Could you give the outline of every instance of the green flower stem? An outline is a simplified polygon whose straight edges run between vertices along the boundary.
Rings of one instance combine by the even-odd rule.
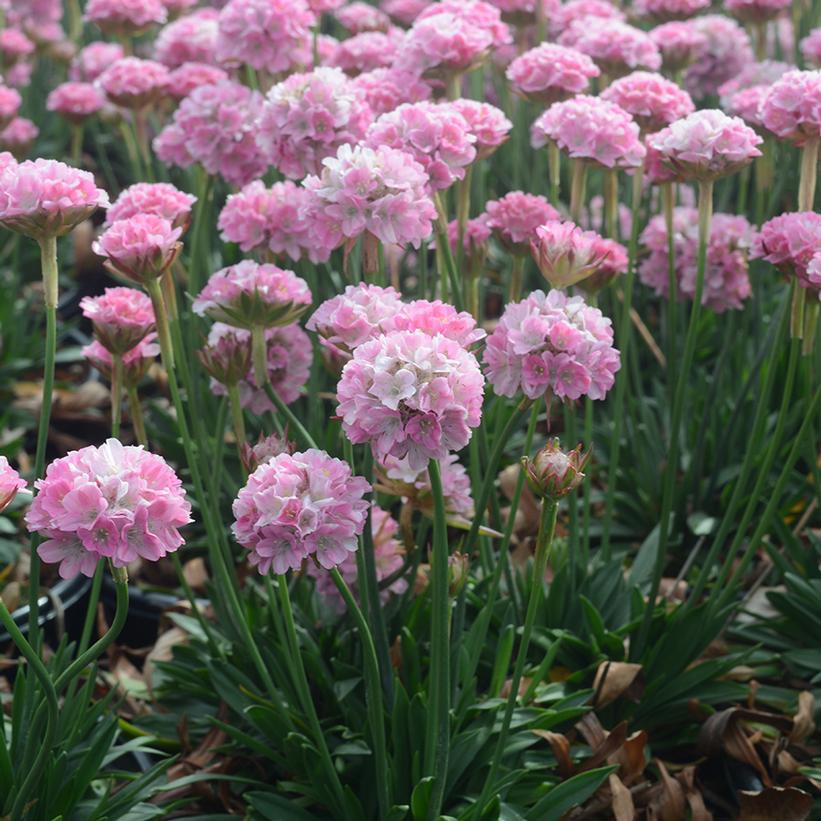
[[[123,381],[123,370],[124,368],[122,355],[112,354],[112,370],[110,391],[111,397],[111,434],[113,438],[120,439],[121,414]]]
[[[384,818],[388,816],[392,802],[387,764],[388,760],[379,665],[373,638],[363,613],[337,568],[333,568],[330,572],[332,578],[357,626],[363,651],[367,710],[370,727],[376,779],[376,787],[380,816]]]
[[[203,233],[207,228],[209,224],[208,214],[212,187],[212,178],[198,165],[196,169],[197,177],[197,200],[194,210],[191,243],[191,261],[188,267],[188,277],[187,288],[190,293],[197,294],[202,289],[202,272],[210,270],[207,250],[203,241]]]
[[[618,170],[615,168],[604,170],[604,189],[605,193],[604,200],[604,219],[606,236],[615,240],[619,240],[618,231],[618,205],[619,197]]]
[[[561,157],[560,150],[557,144],[551,141],[548,145],[549,193],[550,203],[555,208],[559,206],[561,174]]]
[[[135,385],[130,385],[126,388],[131,422],[137,442],[147,448],[148,446],[148,439],[145,426],[145,421],[137,389]]]
[[[675,199],[675,189],[673,183],[664,183],[661,187],[661,198],[667,239],[668,257],[668,287],[667,310],[667,347],[666,356],[668,376],[668,384],[675,385],[676,361],[676,342],[678,322],[678,288],[676,270],[674,221]]]
[[[430,459],[428,469],[434,506],[433,541],[430,564],[431,635],[430,652],[430,663],[425,748],[425,774],[435,777],[426,814],[429,821],[436,821],[440,816],[446,783],[450,742],[450,614],[449,575],[449,550],[445,507],[440,470],[437,460]]]
[[[630,313],[635,275],[639,227],[639,219],[642,197],[642,186],[643,168],[639,167],[633,177],[632,200],[632,218],[631,231],[628,246],[628,263],[627,272],[624,278],[623,297],[618,328],[618,344],[623,364],[616,377],[613,426],[609,452],[607,485],[603,521],[602,554],[606,561],[611,557],[611,531],[621,452],[621,440],[624,420],[626,391],[629,380],[629,373],[626,363],[631,343],[633,324],[630,320]]]
[[[238,452],[242,458],[242,449],[247,440],[245,425],[244,415],[241,403],[238,384],[234,383],[233,385],[228,385],[227,390],[231,412],[232,422]]]
[[[583,497],[582,536],[582,558],[586,565],[589,559],[590,551],[590,529],[592,510],[592,470],[586,470],[582,485]],[[584,405],[584,415],[583,440],[585,447],[592,448],[593,440],[593,400],[585,396]]]
[[[510,690],[490,769],[477,805],[480,815],[493,794],[512,718],[519,695],[519,689],[527,658],[527,653],[543,590],[545,572],[550,554],[556,526],[558,503],[556,499],[544,498],[542,504],[539,529],[536,543],[532,582],[521,639],[510,686]]]
[[[509,286],[508,302],[518,302],[521,298],[523,283],[523,277],[526,258],[524,255],[519,254],[512,256],[512,263]]]
[[[697,342],[698,328],[702,311],[702,299],[704,287],[707,245],[709,240],[712,209],[713,181],[701,181],[699,185],[698,209],[699,213],[699,239],[696,284],[680,368],[676,382],[669,435],[669,445],[667,465],[664,473],[662,503],[658,543],[648,599],[635,645],[631,647],[633,658],[640,657],[648,637],[665,563],[668,546],[673,523],[673,511],[676,482],[679,465],[679,453],[686,393]]]
[[[71,126],[70,155],[70,164],[79,168],[81,157],[83,141],[83,126],[80,122]]]
[[[588,165],[583,159],[575,159],[571,161],[571,187],[570,216],[572,221],[578,224],[580,220],[583,207],[585,203],[585,197]]]
[[[282,400],[268,379],[263,384],[266,394],[286,420],[289,433],[293,432],[300,441],[302,445],[308,448],[317,448],[317,445],[313,438],[298,418]]]
[[[343,811],[345,805],[343,789],[335,767],[314,705],[306,672],[304,667],[294,620],[287,581],[284,576],[278,576],[277,583],[281,610],[284,618],[287,639],[290,646],[293,678],[302,709],[306,715],[318,750],[337,806],[337,814]]]
[[[464,239],[466,232],[466,227],[470,217],[471,193],[474,166],[472,163],[466,170],[464,178],[457,183],[457,221],[458,227],[457,238],[457,271],[464,271]]]
[[[254,325],[251,330],[252,366],[253,364],[254,377],[257,385],[264,385],[269,381],[267,359],[266,329],[264,326]]]
[[[463,300],[459,281],[448,236],[448,222],[447,213],[440,192],[435,192],[433,199],[437,211],[436,234],[436,242],[437,260],[440,264],[439,273],[443,296],[445,300],[448,282],[452,291],[453,304],[459,312],[463,309]]]
[[[821,146],[821,138],[816,137],[807,139],[801,151],[801,161],[798,197],[798,211],[812,211],[814,204],[818,163],[819,159],[819,146]]]

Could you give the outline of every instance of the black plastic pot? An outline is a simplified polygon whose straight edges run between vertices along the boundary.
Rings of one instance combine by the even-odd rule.
[[[142,647],[153,645],[158,635],[160,618],[163,612],[177,603],[179,599],[174,595],[152,591],[146,591],[133,584],[129,586],[129,605],[127,619],[118,639],[118,643],[133,647]],[[115,584],[108,574],[104,575],[100,598],[105,608],[106,616],[109,622],[113,619],[116,600]]]

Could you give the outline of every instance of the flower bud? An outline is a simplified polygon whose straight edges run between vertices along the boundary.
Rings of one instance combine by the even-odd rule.
[[[536,230],[536,240],[531,242],[531,252],[542,274],[553,288],[565,288],[577,283],[593,274],[609,256],[609,250],[601,246],[601,237],[593,231],[584,231],[571,222],[549,221]]]
[[[590,451],[583,454],[580,445],[568,452],[562,451],[558,439],[551,439],[536,455],[533,459],[523,457],[522,462],[527,482],[537,497],[557,500],[569,494],[584,480],[583,470],[590,457]]]
[[[261,435],[256,444],[252,445],[246,442],[242,442],[240,455],[242,462],[248,474],[253,473],[259,466],[267,463],[276,456],[284,453],[293,454],[295,450],[295,445],[287,439],[287,430],[284,436],[273,434],[264,438]]]
[[[10,466],[6,457],[0,455],[0,513],[13,501],[18,492],[26,488],[26,483],[21,479],[16,471]]]
[[[228,387],[238,384],[247,375],[251,365],[251,347],[248,339],[232,333],[226,333],[213,344],[209,344],[197,351],[197,355],[208,374],[219,383]]]

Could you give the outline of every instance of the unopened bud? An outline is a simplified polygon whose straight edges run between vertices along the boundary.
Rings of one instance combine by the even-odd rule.
[[[583,470],[590,457],[590,451],[583,454],[580,445],[568,452],[562,451],[558,439],[551,439],[536,455],[533,459],[523,458],[522,463],[528,483],[535,495],[541,498],[559,499],[569,494],[584,480]]]

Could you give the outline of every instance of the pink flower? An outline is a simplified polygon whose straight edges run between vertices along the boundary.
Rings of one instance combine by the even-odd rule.
[[[325,158],[321,176],[308,178],[302,183],[312,196],[304,209],[305,218],[313,223],[313,229],[322,245],[331,248],[368,231],[385,243],[410,243],[416,246],[430,235],[436,214],[435,207],[427,191],[428,175],[410,153],[383,146],[374,149],[361,146],[342,145],[334,157]]]
[[[164,275],[181,250],[180,237],[183,229],[173,227],[169,221],[153,214],[142,213],[112,223],[91,246],[95,254],[106,258],[108,265],[118,274],[140,284]]]
[[[751,295],[747,258],[754,236],[753,229],[744,217],[718,213],[713,216],[711,236],[708,243],[702,305],[717,313],[742,309],[744,300]],[[673,214],[675,271],[679,298],[694,299],[696,284],[698,248],[698,215],[696,209],[678,206]],[[668,252],[668,239],[664,215],[658,215],[651,219],[641,236],[641,242],[650,252],[638,268],[639,279],[665,298],[669,291]]]
[[[352,79],[351,85],[361,92],[365,101],[375,116],[392,111],[404,103],[414,103],[429,99],[432,93],[431,86],[415,75],[392,68],[388,69],[377,69],[363,73]]]
[[[504,245],[510,252],[519,255],[524,255],[530,253],[530,244],[534,237],[537,228],[547,222],[561,219],[558,211],[550,205],[545,197],[514,190],[498,200],[490,201],[486,204],[487,226],[497,234]]]
[[[439,459],[466,446],[471,436],[471,428],[477,427],[481,418],[484,381],[474,356],[456,342],[441,335],[430,336],[421,331],[397,331],[365,342],[354,351],[353,359],[345,365],[337,390],[338,403],[337,414],[342,418],[343,430],[353,443],[369,442],[377,459],[391,455],[401,458],[408,457],[410,468],[422,469],[430,458]]]
[[[80,51],[71,63],[70,76],[71,81],[91,83],[98,78],[108,66],[121,59],[125,56],[122,45],[116,43],[98,42],[91,43]]]
[[[198,0],[161,0],[170,14],[182,12],[187,10],[197,5]]]
[[[641,165],[646,152],[639,138],[639,127],[628,113],[614,103],[595,97],[582,95],[566,101],[555,103],[532,124],[531,131],[531,144],[537,149],[552,141],[572,158],[589,159],[609,168],[622,168],[637,167]]]
[[[549,17],[550,29],[552,35],[557,38],[567,30],[573,23],[589,18],[596,18],[607,20],[623,21],[625,17],[623,12],[608,0],[569,0],[558,7]]]
[[[584,231],[573,223],[554,220],[546,223],[536,229],[535,235],[530,244],[532,254],[542,274],[554,288],[566,288],[592,275],[607,259],[611,249],[602,244],[600,236],[592,231]]]
[[[209,64],[188,62],[170,71],[165,86],[166,92],[176,100],[181,100],[193,92],[196,88],[206,85],[213,85],[228,80],[228,74],[220,68]]]
[[[117,105],[134,109],[141,109],[153,104],[163,95],[168,78],[168,70],[163,64],[149,60],[143,60],[132,57],[126,57],[114,63],[102,73],[98,79],[98,83],[109,99]]]
[[[105,33],[127,36],[139,33],[155,25],[161,25],[167,21],[167,10],[161,0],[88,0],[85,9],[84,19],[95,24]]]
[[[95,336],[108,352],[121,355],[132,349],[154,329],[155,321],[154,312],[150,298],[140,290],[126,287],[106,288],[102,295],[95,297],[85,296],[79,304],[84,316],[92,322]]]
[[[816,252],[807,266],[806,271],[806,280],[811,287],[819,293],[819,297],[821,300],[821,252]]]
[[[271,327],[291,324],[311,303],[311,293],[306,282],[290,271],[281,269],[271,264],[259,264],[247,259],[233,266],[221,269],[212,275],[193,303],[194,312],[235,327],[250,330],[255,327]]]
[[[689,94],[673,82],[657,74],[639,71],[616,80],[602,92],[601,98],[617,104],[631,115],[644,133],[656,131],[676,120],[694,111],[695,107]]]
[[[386,146],[410,153],[428,174],[430,187],[434,190],[445,189],[464,177],[466,167],[476,159],[476,136],[471,132],[470,125],[452,103],[421,103],[401,105],[394,111],[380,116],[367,131],[366,141],[371,147]]]
[[[0,60],[4,66],[8,67],[32,55],[35,50],[35,45],[23,32],[16,28],[6,28],[0,31]]]
[[[579,282],[580,287],[588,294],[595,294],[611,283],[616,277],[627,273],[629,260],[627,250],[621,243],[609,238],[599,237],[597,243],[599,253],[602,257],[602,261],[592,274]]]
[[[684,85],[695,100],[700,100],[715,94],[720,86],[737,75],[745,65],[753,61],[753,53],[749,38],[744,29],[731,19],[723,15],[716,15],[697,16],[690,22],[694,29],[705,38],[703,46],[699,49],[695,60],[686,71]]]
[[[818,263],[813,261],[821,248],[821,214],[813,212],[792,212],[780,215],[764,223],[754,242],[751,257],[763,259],[775,266],[780,272],[787,276],[795,276],[800,287],[820,292],[818,273]]]
[[[452,108],[456,110],[466,120],[470,132],[476,138],[475,145],[477,153],[477,159],[483,159],[489,156],[503,143],[507,140],[513,125],[500,109],[487,103],[466,99],[459,99],[451,103]]]
[[[588,306],[581,297],[567,297],[563,292],[554,290],[545,295],[542,291],[533,291],[524,301],[509,304],[487,342],[484,358],[490,384],[498,395],[514,397],[521,391],[534,401],[549,391],[561,399],[574,400],[586,395],[593,399],[602,399],[613,385],[615,372],[620,368],[620,353],[612,346],[613,334],[610,321],[596,308]]]
[[[535,24],[538,14],[538,9],[541,4],[543,19],[548,20],[560,7],[560,0],[491,0],[492,4],[501,10],[503,20],[513,25],[521,27]]]
[[[189,62],[211,64],[215,62],[216,47],[218,32],[218,12],[211,8],[203,8],[182,17],[167,25],[158,33],[154,45],[154,58],[171,69],[179,67]]]
[[[430,0],[380,0],[379,6],[387,14],[398,23],[406,26],[410,26],[424,9],[425,10],[430,4]]]
[[[707,46],[707,37],[693,25],[691,21],[686,22],[670,22],[655,27],[648,32],[651,38],[661,53],[663,69],[668,73],[675,74],[694,62]]]
[[[719,88],[720,104],[727,113],[740,117],[749,124],[760,129],[764,127],[761,114],[761,104],[769,92],[771,85],[790,69],[789,64],[773,61],[766,61],[759,63],[750,63],[734,78],[725,83]]]
[[[800,41],[800,50],[806,62],[815,68],[821,67],[821,28],[815,28],[804,38]]]
[[[364,529],[369,504],[363,497],[371,489],[367,480],[352,475],[348,464],[319,450],[312,449],[292,454],[282,453],[256,469],[238,495],[233,505],[235,520],[232,529],[237,542],[250,551],[249,561],[263,576],[272,571],[278,575],[300,568],[306,559],[312,559],[327,570],[336,567],[358,548],[358,537]]]
[[[704,109],[678,120],[663,130],[646,138],[649,146],[659,152],[661,161],[674,172],[677,179],[682,181],[703,180],[713,180],[734,173],[762,154],[756,146],[763,142],[762,138],[739,118],[731,117],[716,109]]]
[[[390,18],[387,13],[368,3],[358,0],[342,7],[335,14],[337,21],[350,32],[356,34],[368,31],[388,31],[391,25]]]
[[[169,183],[136,183],[123,190],[115,201],[109,208],[106,215],[106,226],[122,220],[126,220],[138,215],[152,215],[164,218],[174,226],[185,229],[190,221],[191,208],[196,201],[196,197],[181,191]]]
[[[492,233],[488,223],[487,214],[466,221],[463,238],[463,253],[469,258],[478,254],[483,257],[486,251],[487,243]],[[451,220],[448,225],[448,241],[455,256],[458,252],[460,226],[457,220]]]
[[[769,92],[770,86],[766,85],[759,85],[746,88],[731,95],[727,98],[722,100],[722,106],[729,114],[739,117],[752,127],[764,128],[761,116],[761,104]]]
[[[514,91],[529,100],[546,104],[550,104],[587,91],[590,79],[599,76],[600,71],[591,58],[577,50],[551,43],[543,43],[518,57],[507,67],[506,76]]]
[[[661,68],[661,57],[658,49],[653,40],[644,32],[618,20],[595,18],[583,18],[572,24],[559,38],[559,44],[574,48],[591,57],[601,70],[611,78],[623,75],[640,68],[655,70]]]
[[[12,153],[16,158],[20,159],[26,155],[30,150],[39,133],[37,126],[29,119],[16,116],[0,133],[0,151],[7,151]]]
[[[229,80],[212,85],[200,86],[184,99],[174,114],[173,120],[154,140],[154,149],[160,160],[185,168],[198,161],[209,174],[220,174],[230,185],[241,186],[265,174],[267,166],[260,154],[255,139],[257,117],[261,104],[261,95]]]
[[[313,355],[311,340],[298,324],[290,324],[280,327],[269,328],[265,331],[268,375],[275,391],[285,404],[290,404],[297,400],[309,378]],[[250,360],[251,335],[248,331],[218,322],[212,326],[208,336],[208,346],[213,349],[213,354],[219,357],[221,348],[227,346],[229,349],[238,344],[246,347],[249,355],[247,369],[238,383],[241,406],[258,415],[275,411],[275,407],[263,389],[257,385]],[[215,379],[210,386],[215,395],[224,395],[227,389]]]
[[[270,163],[287,176],[296,179],[320,172],[322,162],[326,157],[333,156],[342,144],[356,144],[362,139],[372,119],[371,113],[362,95],[338,68],[323,67],[306,74],[294,74],[272,88],[268,93],[259,118],[256,138],[257,144]]]
[[[26,482],[20,478],[18,473],[10,465],[6,456],[0,456],[0,513],[11,503],[18,493],[27,487]]]
[[[151,366],[160,352],[160,348],[156,341],[157,335],[152,332],[122,355],[123,365],[123,382],[126,387],[137,387],[147,374]],[[83,356],[88,359],[92,366],[111,382],[113,372],[113,361],[111,352],[96,339],[82,349]]]
[[[466,311],[458,312],[454,307],[439,300],[433,301],[418,299],[402,306],[399,310],[384,319],[380,324],[383,333],[390,333],[394,331],[422,331],[430,336],[441,335],[456,342],[466,349],[485,338],[485,331],[477,327],[475,318]]]
[[[276,75],[309,64],[311,55],[310,33],[316,22],[316,17],[304,0],[230,0],[219,14],[219,31],[216,48],[217,60],[228,65],[244,65]]]
[[[743,22],[758,23],[763,23],[774,19],[786,9],[790,8],[791,0],[726,0],[726,8],[728,12]]]
[[[393,28],[386,32],[374,31],[365,31],[340,42],[329,61],[330,65],[341,69],[352,76],[379,68],[386,68],[392,65],[396,57],[396,52],[405,34],[399,29]]]
[[[331,12],[337,10],[344,4],[345,0],[307,0],[309,7],[315,14],[320,15],[326,12]]]
[[[636,0],[633,6],[634,13],[639,16],[651,19],[658,22],[676,21],[685,20],[694,16],[710,6],[709,0]]]
[[[267,248],[270,236],[270,231],[273,226],[272,212],[277,198],[273,194],[259,179],[250,183],[237,193],[229,195],[218,219],[218,225],[223,241],[237,243],[243,252]],[[292,182],[277,185],[287,185],[295,191],[299,190]],[[298,258],[299,245],[296,245]]]
[[[0,173],[0,225],[38,240],[66,234],[87,218],[99,207],[108,207],[107,193],[97,187],[92,174],[74,168],[56,160],[37,159],[8,165]]]
[[[22,101],[20,94],[15,90],[0,84],[0,129],[4,128],[12,122],[18,114]]]
[[[292,454],[295,450],[293,443],[289,442],[285,437],[274,434],[264,437],[260,433],[260,437],[256,444],[242,443],[242,460],[249,474],[254,472],[261,465],[270,462],[274,457],[284,453]]]
[[[821,70],[801,71],[788,71],[773,83],[760,108],[761,119],[764,126],[779,137],[787,139],[801,146],[807,139],[818,139],[821,135]]]
[[[89,83],[73,82],[66,82],[56,87],[48,96],[46,103],[47,110],[59,113],[71,122],[79,123],[100,110],[105,105],[105,99],[96,86]]]

